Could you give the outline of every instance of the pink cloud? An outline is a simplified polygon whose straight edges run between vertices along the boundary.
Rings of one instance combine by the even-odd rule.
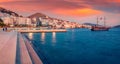
[[[25,16],[27,16],[33,13],[37,12],[41,12],[46,14],[50,16],[59,18],[59,17],[68,20],[66,19],[73,21],[72,19],[75,19],[75,21],[79,22],[79,19],[80,21],[83,17],[85,18],[93,17],[93,18],[89,19],[92,21],[89,22],[93,22],[92,20],[94,19],[93,15],[94,16],[99,15],[103,15],[107,16],[109,21],[108,23],[111,24],[119,24],[119,22],[120,22],[118,17],[116,16],[119,14],[120,10],[120,3],[119,5],[120,1],[120,0],[94,0],[90,1],[92,0],[0,0],[0,6],[1,6],[8,9],[16,12]],[[87,20],[83,20],[83,22],[87,22]],[[112,13],[114,15],[108,15]]]

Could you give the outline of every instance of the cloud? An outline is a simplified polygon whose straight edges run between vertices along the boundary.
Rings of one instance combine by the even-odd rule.
[[[58,17],[58,16],[62,18],[66,17],[65,18],[66,20],[70,18],[71,17],[70,21],[71,19],[75,19],[73,18],[74,16],[76,20],[77,19],[79,19],[75,21],[80,21],[78,20],[82,18],[80,17],[84,17],[86,18],[98,15],[102,15],[110,17],[108,20],[109,20],[111,24],[119,23],[120,22],[119,18],[117,18],[120,16],[120,0],[0,0],[0,6],[4,7],[5,8],[9,9],[24,15],[25,16],[27,16],[33,13],[38,12],[42,12],[53,17]],[[107,14],[111,14],[112,12],[113,16],[112,14],[111,16]],[[93,19],[92,17],[90,22],[92,22],[92,18]],[[88,20],[87,18],[86,21]],[[117,16],[118,14],[118,17]],[[110,21],[111,20],[113,21]]]
[[[17,1],[15,2],[24,1],[30,1],[28,0],[0,0],[0,3],[10,2],[14,2]],[[33,0],[29,0],[31,1]]]
[[[94,9],[108,12],[120,13],[120,7],[119,9],[120,5],[120,0],[66,0],[64,1],[75,3],[73,4],[84,5],[82,4],[87,5],[93,8]]]
[[[0,0],[0,2],[9,2],[14,0]]]
[[[24,7],[28,7],[29,9],[34,7],[37,8],[47,10],[62,9],[66,9],[70,10],[73,9],[77,9],[90,8],[103,11],[107,12],[111,12],[118,13],[120,12],[120,7],[119,9],[120,5],[120,0],[2,0],[0,1],[1,3],[0,4],[7,5],[12,5],[16,6],[14,5]]]
[[[89,8],[82,8],[84,9],[80,9],[68,10],[54,10],[54,13],[59,14],[70,16],[80,16],[81,17],[93,15],[103,14],[103,12],[98,10],[94,10]]]

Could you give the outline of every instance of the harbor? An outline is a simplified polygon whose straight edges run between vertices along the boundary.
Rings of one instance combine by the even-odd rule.
[[[66,31],[68,32],[50,32],[52,33],[44,32],[40,33],[36,32],[30,33],[32,32],[26,32],[21,34],[20,32],[12,31],[8,32],[2,31],[0,31],[0,38],[1,36],[0,45],[0,58],[3,58],[0,60],[0,64],[74,64],[74,62],[82,64],[84,63],[89,64],[90,62],[93,64],[97,64],[95,63],[99,62],[102,64],[108,63],[106,64],[108,64],[112,62],[115,63],[117,62],[120,63],[116,55],[117,54],[119,53],[119,46],[120,45],[115,45],[120,43],[118,43],[119,39],[119,32],[120,32],[119,28],[114,28],[112,29],[109,30],[111,31],[93,32],[88,29],[70,29]],[[106,54],[113,54],[113,56],[111,56],[107,57],[107,55],[103,55]],[[115,49],[115,52],[118,52],[118,53],[115,53],[111,50],[112,49]],[[89,61],[92,57],[95,57],[90,61]],[[102,59],[106,60],[104,61],[106,62],[102,62]],[[94,61],[94,60],[99,60],[95,62]],[[110,47],[112,48],[110,49],[109,46]],[[102,54],[103,52],[105,53],[103,54]],[[70,61],[73,60],[73,62]],[[108,36],[113,36],[111,37]],[[98,58],[101,57],[100,59]],[[113,58],[111,59],[108,58]],[[97,35],[97,39],[96,37]],[[86,62],[87,60],[88,62]],[[77,39],[78,38],[80,39]],[[104,41],[101,41],[102,40]],[[114,41],[115,40],[117,41]],[[97,42],[99,43],[96,43]],[[67,54],[64,54],[65,53]],[[105,58],[107,59],[104,59]],[[81,60],[78,60],[79,59]],[[108,60],[110,61],[107,61]]]
[[[120,17],[120,0],[0,0],[0,64],[120,64]]]
[[[119,40],[120,42],[120,28],[114,28],[107,31],[91,31],[88,29],[70,29],[66,32],[46,33],[24,33],[24,35],[25,35],[31,40],[31,44],[32,44],[36,51],[36,52],[41,59],[44,64],[120,64],[120,60],[119,62],[120,56],[119,58],[120,53],[119,48],[120,50]]]

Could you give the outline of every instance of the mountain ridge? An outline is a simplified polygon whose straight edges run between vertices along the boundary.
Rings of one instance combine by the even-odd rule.
[[[0,7],[0,11],[3,15],[4,13],[9,15],[12,16],[10,15],[18,17],[23,17],[17,13],[10,10],[6,9],[2,7]]]
[[[113,28],[119,28],[120,26],[120,25],[115,25],[117,26],[113,26]]]
[[[27,17],[30,18],[39,18],[37,17],[46,18],[50,18],[50,17],[42,13],[37,13],[39,12],[33,14]]]
[[[102,26],[97,24],[91,23],[83,23],[83,25],[85,25],[96,26],[97,25],[98,26]]]

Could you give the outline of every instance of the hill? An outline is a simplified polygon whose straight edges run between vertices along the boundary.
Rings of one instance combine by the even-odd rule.
[[[117,25],[112,28],[120,28],[120,25]]]
[[[11,16],[11,15],[14,16],[19,17],[20,15],[15,12],[14,12],[10,10],[8,10],[4,8],[0,7],[0,13],[3,14],[7,14]]]
[[[95,26],[98,24],[88,23],[83,23],[83,25],[86,25]],[[97,25],[99,26],[101,26],[101,25]]]
[[[31,15],[27,17],[30,18],[39,18],[37,17],[46,18],[50,18],[50,17],[42,13],[36,13]]]

